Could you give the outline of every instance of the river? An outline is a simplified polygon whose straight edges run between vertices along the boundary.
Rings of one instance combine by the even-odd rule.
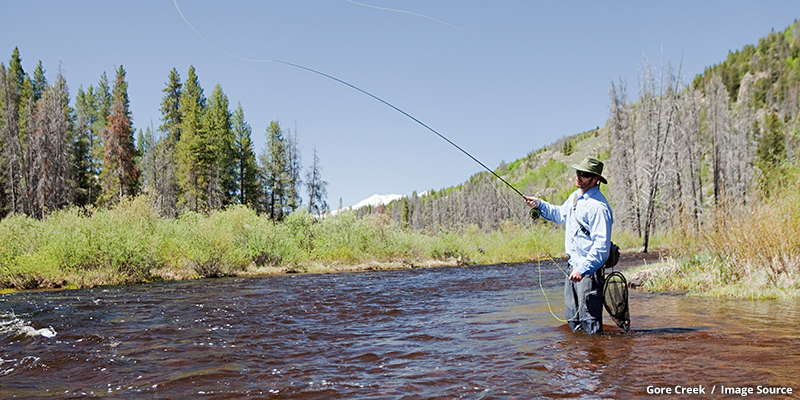
[[[291,275],[171,282],[74,290],[26,292],[0,295],[0,398],[153,398],[398,399],[665,398],[654,394],[696,393],[701,397],[740,398],[740,392],[758,398],[758,391],[771,390],[770,398],[793,397],[800,391],[800,305],[796,302],[727,300],[630,291],[632,333],[622,333],[606,315],[604,336],[573,333],[549,313],[550,308],[563,319],[563,273],[553,265],[524,264],[431,268],[371,272]]]

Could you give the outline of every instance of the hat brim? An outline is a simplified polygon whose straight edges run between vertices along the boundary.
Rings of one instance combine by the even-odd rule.
[[[599,176],[599,181],[604,184],[608,184],[607,180],[601,175],[596,174],[596,173],[585,168],[577,164],[572,164],[571,168],[576,169],[574,170],[590,173]]]

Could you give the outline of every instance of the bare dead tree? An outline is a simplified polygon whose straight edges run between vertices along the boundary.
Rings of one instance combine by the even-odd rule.
[[[666,157],[669,153],[668,147],[675,123],[676,113],[677,83],[680,79],[675,78],[668,63],[666,70],[661,69],[658,86],[656,83],[652,68],[647,62],[640,77],[640,99],[636,110],[638,115],[635,116],[637,131],[646,150],[640,158],[639,167],[642,171],[641,177],[642,181],[641,187],[644,191],[645,210],[643,231],[642,252],[648,252],[650,234],[655,230],[657,201],[660,185],[664,180],[664,175]]]
[[[300,189],[302,185],[302,170],[301,157],[297,133],[297,124],[295,123],[294,131],[288,131],[286,138],[286,146],[287,168],[288,177],[287,198],[287,214],[293,212],[302,205],[302,199],[300,195]]]
[[[729,115],[728,92],[718,75],[713,75],[709,84],[706,87],[705,97],[706,101],[706,110],[707,118],[706,123],[708,132],[711,139],[712,151],[712,166],[714,193],[714,202],[715,206],[719,206],[725,195],[725,181],[724,183],[725,158],[723,153],[729,137]]]
[[[786,101],[786,114],[789,119],[789,124],[787,128],[786,143],[787,158],[790,164],[796,162],[799,156],[798,151],[800,148],[800,83],[797,83],[789,89]],[[795,32],[800,33],[800,24],[796,24]]]
[[[702,192],[702,160],[704,152],[704,147],[700,131],[701,93],[690,86],[682,92],[679,100],[678,107],[680,113],[676,124],[675,141],[673,152],[675,156],[678,185],[681,189],[678,218],[684,219],[688,217],[695,233],[699,231],[703,200]]]
[[[328,211],[327,199],[327,186],[328,182],[323,180],[321,174],[322,167],[317,152],[316,147],[314,147],[312,155],[312,163],[306,175],[307,191],[309,196],[308,209],[311,214],[318,215]]]
[[[729,142],[728,170],[726,174],[728,180],[725,185],[731,189],[731,196],[737,205],[746,205],[751,203],[751,189],[755,172],[754,161],[757,146],[754,129],[756,118],[756,113],[752,106],[752,93],[748,90],[742,90],[743,85],[740,85],[740,92],[736,103],[731,112],[731,126],[730,131],[732,136]]]
[[[69,178],[71,157],[68,107],[67,103],[68,95],[65,81],[60,74],[55,85],[46,88],[39,103],[33,123],[33,138],[32,147],[34,156],[31,170],[36,177],[35,186],[31,187],[29,194],[33,200],[33,215],[39,218],[56,209],[67,206],[71,203],[73,192]]]
[[[639,206],[639,189],[636,177],[636,142],[631,124],[632,112],[632,104],[627,100],[626,85],[622,81],[617,87],[612,81],[609,95],[611,102],[608,124],[611,146],[611,156],[608,161],[609,178],[616,183],[610,187],[611,195],[616,201],[616,206],[618,210],[616,223],[622,228],[631,230],[642,238],[641,223],[641,214]]]
[[[154,205],[160,216],[171,218],[177,217],[177,200],[176,169],[174,157],[174,145],[166,133],[156,136],[152,127],[148,127],[143,138],[146,143],[146,150],[142,156],[142,170],[144,181],[144,190],[152,199]]]

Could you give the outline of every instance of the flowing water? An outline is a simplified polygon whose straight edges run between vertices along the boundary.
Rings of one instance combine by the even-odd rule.
[[[723,300],[631,291],[632,334],[623,334],[606,315],[605,336],[573,333],[551,315],[538,280],[558,317],[563,313],[562,272],[553,265],[518,264],[327,274],[291,275],[157,283],[144,285],[8,294],[0,297],[0,398],[156,398],[449,399],[612,398],[655,397],[654,391],[705,391],[705,397],[742,397],[735,390],[762,390],[783,391],[769,398],[795,397],[800,389],[800,306],[795,302]]]

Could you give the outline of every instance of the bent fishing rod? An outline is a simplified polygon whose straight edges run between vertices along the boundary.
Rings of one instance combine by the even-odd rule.
[[[271,60],[271,61],[303,70],[320,75],[340,83],[360,92],[378,101],[404,115],[433,133],[460,151],[481,166],[523,198],[524,201],[528,198],[494,171],[461,147],[434,129],[410,114],[392,104],[373,94],[354,85],[335,77],[319,71],[299,65],[279,60]],[[539,209],[532,208],[529,214],[532,219],[537,219],[539,216]]]

